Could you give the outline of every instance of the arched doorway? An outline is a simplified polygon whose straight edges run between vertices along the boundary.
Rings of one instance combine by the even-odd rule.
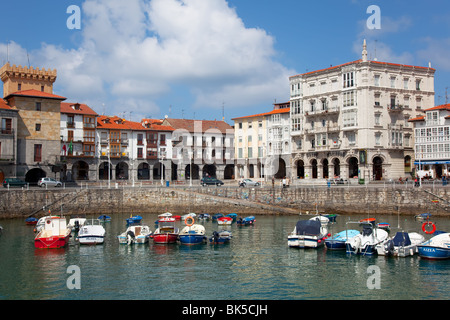
[[[112,179],[113,175],[112,174],[112,169],[108,162],[104,162],[100,164],[99,169],[99,180],[105,180]],[[109,170],[109,175],[108,172],[108,168]]]
[[[116,179],[119,180],[128,180],[128,164],[125,162],[121,162],[116,165]]]
[[[281,158],[279,158],[278,163],[278,170],[276,174],[275,173],[275,178],[280,179],[286,177],[286,166],[285,161]]]
[[[335,177],[339,177],[340,175],[340,160],[338,158],[334,158],[332,162],[333,162],[334,170],[334,175]]]
[[[177,181],[178,179],[178,173],[177,175],[178,169],[178,164],[177,164],[173,162],[171,162],[171,180],[173,181]]]
[[[144,162],[144,163],[139,164],[138,169],[138,180],[149,180],[150,178],[150,168],[149,164]]]
[[[318,175],[318,171],[317,160],[315,159],[314,158],[311,162],[312,169],[311,167],[312,173],[312,179],[317,179]]]
[[[230,165],[226,165],[224,172],[224,178],[225,180],[230,179],[234,179],[234,165],[232,164],[228,164]]]
[[[78,161],[74,163],[72,167],[72,179],[77,180],[89,180],[89,165],[84,161]]]
[[[349,170],[349,174],[348,178],[351,178],[358,177],[358,160],[356,157],[352,157],[348,160]]]
[[[296,162],[297,170],[297,178],[302,179],[304,179],[305,175],[305,168],[303,160],[299,160]]]
[[[31,185],[36,185],[37,183],[41,178],[46,177],[46,172],[39,168],[35,168],[28,171],[25,176],[25,181],[29,183]]]
[[[328,177],[329,168],[328,163],[328,159],[323,159],[322,164],[323,170],[322,174],[322,178],[327,179]]]
[[[207,176],[211,177],[216,178],[216,166],[212,164],[205,164],[203,168],[203,176]]]
[[[191,174],[192,172],[192,179],[200,179],[199,174],[199,166],[195,164],[192,165],[192,169],[191,171],[191,166],[190,164],[186,166],[185,171],[185,175],[186,179],[190,179]]]
[[[373,176],[374,180],[381,180],[382,178],[382,173],[383,169],[382,168],[383,161],[381,157],[374,157],[373,162]]]

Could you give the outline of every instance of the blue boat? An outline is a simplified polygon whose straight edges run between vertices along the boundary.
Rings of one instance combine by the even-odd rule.
[[[237,219],[237,214],[235,213],[232,213],[225,215],[225,217],[229,217],[233,219],[233,221],[236,221]]]
[[[142,217],[138,215],[134,216],[129,216],[131,217],[126,219],[128,225],[139,224],[141,223]]]
[[[217,219],[224,216],[222,213],[217,213],[213,215],[212,218],[213,221],[217,221]]]
[[[349,229],[350,230],[345,230],[340,232],[325,240],[325,244],[327,248],[327,249],[334,250],[345,250],[346,247],[345,242],[350,239],[360,234],[361,233],[357,230]]]
[[[249,217],[241,218],[240,218],[236,221],[238,226],[244,226],[253,225],[255,221],[255,217],[253,216],[247,216]]]
[[[415,219],[419,221],[423,221],[429,219],[432,215],[429,213],[421,213],[423,214],[419,214],[415,216]]]
[[[36,225],[38,221],[38,219],[34,217],[30,217],[26,219],[25,222],[28,225]]]
[[[202,244],[206,242],[207,239],[205,235],[205,230],[204,226],[197,224],[192,224],[194,225],[184,227],[179,234],[179,240],[181,244],[190,245]]]
[[[326,214],[328,215],[323,215],[330,220],[328,221],[332,223],[337,221],[336,220],[336,219],[338,215],[336,214]]]
[[[421,258],[430,259],[441,260],[450,258],[450,233],[442,233],[434,237],[420,245],[417,246],[418,250],[418,253]]]
[[[231,232],[226,230],[221,230],[223,231],[214,231],[212,236],[211,236],[209,240],[211,244],[226,244],[230,242],[232,238],[232,234]]]
[[[111,217],[106,215],[102,215],[98,217],[98,221],[99,220],[102,222],[109,222],[111,221]]]

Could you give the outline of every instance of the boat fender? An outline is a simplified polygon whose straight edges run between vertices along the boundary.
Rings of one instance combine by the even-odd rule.
[[[433,234],[436,230],[436,225],[432,222],[426,222],[422,224],[422,228],[423,232],[425,232],[427,234]],[[432,230],[430,231],[429,232],[426,228],[430,225],[432,226]]]
[[[195,221],[193,217],[189,216],[185,218],[185,224],[190,227],[190,226],[194,225],[194,223]],[[192,222],[188,223],[188,221],[189,220]]]

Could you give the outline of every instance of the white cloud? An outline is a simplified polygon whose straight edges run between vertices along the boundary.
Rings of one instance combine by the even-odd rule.
[[[421,40],[425,43],[426,47],[418,52],[418,56],[425,61],[428,61],[432,63],[432,67],[442,71],[450,71],[450,60],[448,59],[448,55],[450,51],[450,38],[438,39],[429,37]]]
[[[82,6],[82,41],[79,48],[70,50],[51,44],[51,39],[33,54],[34,64],[47,65],[58,70],[58,78],[55,86],[61,94],[81,102],[104,103],[115,108],[107,110],[117,113],[129,110],[136,114],[156,114],[158,107],[154,101],[167,95],[167,102],[164,107],[171,104],[170,96],[178,93],[170,91],[173,86],[184,86],[191,94],[196,108],[219,108],[225,100],[228,108],[259,104],[270,104],[274,98],[288,99],[289,90],[288,79],[296,71],[288,70],[275,60],[274,39],[261,29],[247,28],[234,9],[230,8],[225,0],[86,0]]]

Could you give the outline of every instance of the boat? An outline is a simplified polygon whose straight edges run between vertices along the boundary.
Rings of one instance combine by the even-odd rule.
[[[411,256],[419,252],[417,246],[425,241],[424,236],[418,233],[414,232],[409,233],[404,231],[398,231],[394,237],[389,238],[382,242],[377,245],[376,248],[378,255],[387,256],[395,256],[402,257]]]
[[[233,221],[233,218],[231,217],[223,216],[225,217],[221,217],[217,219],[218,226],[219,225],[231,225]]]
[[[350,239],[360,234],[360,231],[351,229],[346,229],[348,230],[345,230],[335,234],[330,238],[325,239],[325,244],[327,249],[334,250],[345,250],[346,246],[345,247],[345,242]]]
[[[240,218],[236,221],[238,226],[244,226],[253,225],[255,221],[255,217],[253,216],[247,216],[249,217],[241,218]]]
[[[135,216],[130,215],[130,216],[131,217],[126,219],[127,225],[139,225],[141,223],[142,219],[143,218],[139,215],[135,215]]]
[[[126,230],[126,231],[119,235],[118,238],[120,244],[129,244],[127,245],[136,244],[144,244],[148,242],[150,237],[152,233],[149,227],[145,225],[132,225],[134,226],[129,226]]]
[[[205,235],[205,228],[203,225],[195,224],[191,224],[183,228],[179,234],[179,240],[181,244],[190,245],[202,244],[206,242],[207,239]]]
[[[381,223],[377,223],[376,226],[378,228],[385,230],[385,231],[390,232],[390,224],[385,222],[379,222]]]
[[[450,258],[450,233],[442,233],[433,237],[429,240],[417,246],[418,248],[418,253],[421,258],[428,259],[433,259],[437,260],[448,259]]]
[[[182,216],[181,215],[181,220],[186,221],[187,218],[195,218],[196,216],[196,214],[194,213],[189,213],[187,214],[186,214]]]
[[[68,244],[71,233],[71,229],[67,225],[66,219],[61,217],[53,216],[49,216],[44,219],[44,225],[43,227],[36,236],[34,242],[36,248],[63,248]]]
[[[288,247],[307,248],[317,248],[323,245],[326,238],[328,236],[327,231],[327,227],[323,224],[323,220],[321,221],[320,217],[314,217],[308,220],[299,220],[294,228],[293,232],[288,235]]]
[[[213,221],[217,221],[217,219],[224,216],[222,213],[217,213],[213,215],[212,218]]]
[[[363,225],[367,223],[369,223],[373,225],[374,226],[375,226],[376,220],[375,218],[364,218],[366,219],[362,219],[359,221],[361,225]]]
[[[158,228],[156,229],[151,237],[156,244],[161,244],[174,243],[178,240],[179,230],[175,225],[175,218],[169,217],[165,217],[158,220]]]
[[[38,221],[38,219],[34,217],[30,217],[26,219],[25,220],[26,225],[36,225]]]
[[[111,221],[111,217],[107,215],[102,215],[98,217],[98,220],[104,222],[109,222]]]
[[[90,219],[92,220],[87,220],[85,224],[81,227],[78,233],[77,239],[80,244],[92,245],[99,244],[103,244],[105,235],[105,228],[101,225],[101,221],[98,219]]]
[[[237,220],[237,216],[239,216],[235,213],[231,213],[226,215],[225,216],[225,217],[229,217],[233,219],[233,221],[236,221]]]
[[[80,228],[84,225],[87,219],[85,214],[77,214],[75,215],[71,215],[67,227],[71,229],[72,231],[77,232],[78,232]]]
[[[350,254],[367,255],[372,255],[377,253],[376,246],[380,243],[384,241],[388,238],[388,234],[385,230],[374,227],[373,222],[375,220],[369,220],[364,222],[359,221],[362,224],[363,228],[362,232],[358,235],[350,239],[345,242],[346,246],[346,252]]]
[[[336,219],[338,215],[336,214],[328,214],[323,216],[329,219],[329,222],[333,223],[336,222]]]
[[[430,213],[424,213],[416,215],[415,216],[415,220],[422,221],[424,221],[428,219],[432,216]]]
[[[211,218],[211,216],[207,213],[201,213],[203,214],[199,214],[198,219],[201,220],[210,220]]]
[[[209,239],[210,243],[213,244],[226,244],[230,242],[232,238],[232,234],[230,231],[226,230],[223,230],[219,231],[214,231],[212,235]]]
[[[52,217],[56,217],[57,218],[59,216],[43,216],[45,217],[41,217],[36,224],[34,230],[34,232],[39,233],[44,227],[47,219]]]

